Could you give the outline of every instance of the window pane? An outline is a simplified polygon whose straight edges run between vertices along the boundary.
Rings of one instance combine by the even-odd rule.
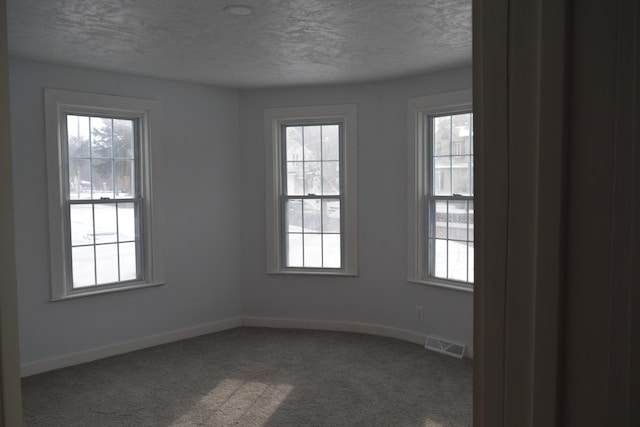
[[[435,235],[431,236],[437,238],[444,239],[448,238],[447,220],[448,210],[448,201],[435,201]]]
[[[448,274],[450,279],[462,281],[467,281],[467,273],[468,269],[467,258],[467,242],[448,241]]]
[[[287,267],[303,267],[303,239],[301,234],[296,234],[289,233],[287,236]]]
[[[101,197],[114,198],[113,185],[113,160],[92,160],[92,183],[93,199],[100,199]]]
[[[95,228],[95,239],[96,243],[108,243],[117,241],[117,225],[116,204],[94,204]]]
[[[303,159],[302,131],[302,127],[286,127],[286,157],[287,161],[302,161]]]
[[[90,159],[71,159],[69,162],[69,195],[70,199],[91,199],[91,176]]]
[[[436,213],[436,201],[432,199],[426,199],[426,210],[424,219],[426,226],[426,237],[431,238],[435,237],[437,232],[436,226],[437,222]]]
[[[450,155],[450,146],[451,120],[450,116],[445,116],[441,117],[435,117],[433,120],[434,129],[433,130],[433,153],[435,156],[446,155]]]
[[[96,253],[96,264],[97,284],[102,284],[118,282],[119,280],[118,251],[118,244],[109,244],[107,245],[100,245],[95,247]]]
[[[468,244],[469,251],[468,252],[468,282],[474,282],[474,242],[473,244],[474,236],[474,205],[473,201],[469,201],[468,219],[469,225],[469,237],[470,242]]]
[[[449,201],[448,224],[448,238],[456,240],[467,240],[467,201]]]
[[[94,158],[113,158],[112,130],[112,120],[110,119],[95,117],[90,117],[91,143],[91,156]]]
[[[474,160],[473,156],[471,156],[470,161],[470,195],[473,195],[474,193],[474,178],[473,180],[474,174]]]
[[[452,158],[452,178],[453,192],[454,194],[469,195],[471,194],[470,182],[470,156],[457,156]]]
[[[322,267],[322,239],[321,235],[317,234],[305,234],[304,239],[304,267],[317,268]]]
[[[435,268],[434,269],[434,277],[447,278],[447,248],[448,240],[439,239],[432,240],[431,248],[434,252],[433,260]]]
[[[321,162],[305,162],[305,195],[321,195],[322,188],[321,185]]]
[[[468,238],[470,241],[474,241],[474,202],[470,200],[469,205],[469,210],[468,214],[469,222],[469,234]]]
[[[323,160],[339,160],[339,125],[326,125],[322,127],[322,156]]]
[[[113,124],[114,136],[115,140],[114,145],[114,157],[118,158],[133,159],[134,157],[134,120],[113,119]]]
[[[79,205],[70,205],[70,212],[71,238],[71,245],[74,246],[94,244],[93,233],[93,206],[90,204],[81,204]]]
[[[304,134],[303,143],[304,145],[303,158],[305,161],[316,160],[320,160],[322,155],[321,142],[321,126],[305,126],[303,129],[303,136]]]
[[[286,202],[286,220],[285,218],[286,224],[285,229],[289,232],[302,232],[302,199],[291,199]]]
[[[473,243],[469,243],[468,268],[468,278],[467,280],[472,283],[474,280],[474,250]]]
[[[72,248],[72,266],[73,288],[77,288],[95,285],[95,274],[94,251],[94,246],[89,246],[87,247],[76,247]]]
[[[89,118],[81,116],[69,115],[67,117],[67,142],[68,158],[89,158]]]
[[[322,224],[321,217],[321,204],[320,200],[303,200],[303,220],[304,232],[315,232],[320,233]]]
[[[119,245],[119,249],[120,281],[134,280],[138,279],[137,264],[137,243],[124,243]]]
[[[341,268],[341,240],[339,234],[323,234],[323,259],[324,263],[323,267],[330,268]]]
[[[135,198],[135,185],[134,162],[133,160],[115,160],[114,164],[115,170],[116,198]]]
[[[453,154],[471,154],[471,115],[467,113],[452,116],[452,124],[453,128],[452,133],[452,141],[453,145],[458,147]]]
[[[451,157],[434,157],[433,186],[433,195],[451,195]]]
[[[323,178],[322,187],[323,195],[340,195],[340,182],[339,161],[329,161],[327,162],[323,162],[322,166],[323,170]]]
[[[323,208],[322,211],[323,226],[322,229],[324,233],[340,233],[340,200],[323,200],[322,203]]]
[[[303,162],[287,162],[287,195],[304,195],[304,185]]]
[[[136,212],[134,203],[119,203],[117,208],[118,228],[118,240],[121,242],[132,241],[137,240],[136,223]]]

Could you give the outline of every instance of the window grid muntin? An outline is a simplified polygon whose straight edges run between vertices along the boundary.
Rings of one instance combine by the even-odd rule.
[[[422,160],[428,172],[424,174],[424,187],[426,191],[424,202],[426,241],[426,260],[424,258],[426,279],[432,279],[473,284],[473,280],[469,280],[470,272],[473,265],[473,257],[470,257],[470,248],[474,243],[474,239],[471,238],[470,221],[471,214],[470,207],[473,203],[473,112],[468,110],[452,111],[440,114],[424,114],[423,140],[426,146],[424,153],[426,159]],[[451,202],[466,202],[466,240],[451,239],[449,233],[449,218],[450,214],[449,207]],[[459,155],[454,153],[453,124],[453,117],[460,115],[469,115],[469,153]],[[465,273],[466,281],[450,277],[449,242],[466,243],[466,266]],[[469,194],[465,195],[454,192],[453,179],[453,157],[468,157]],[[435,119],[449,116],[448,154],[435,155]],[[436,159],[449,157],[449,195],[435,194]],[[446,221],[447,235],[445,239],[435,238],[435,230],[437,226],[437,216],[436,209],[437,201],[446,201]],[[446,241],[445,261],[446,273],[444,277],[436,275],[437,261],[436,245],[437,241]]]
[[[343,160],[344,146],[344,122],[326,121],[305,121],[281,124],[280,131],[281,162],[283,166],[281,170],[281,186],[282,190],[280,223],[282,224],[281,243],[282,252],[281,256],[284,261],[284,269],[291,270],[341,270],[344,265],[345,250],[344,245],[344,174]],[[320,189],[324,194],[324,163],[336,161],[323,159],[323,143],[322,132],[324,126],[338,126],[338,166],[339,194],[321,195],[307,193],[306,163],[320,163]],[[320,127],[320,160],[305,160],[304,149],[305,127]],[[310,232],[304,231],[304,200],[320,200],[320,232]],[[336,267],[324,267],[325,262],[324,245],[324,235],[340,235],[340,265]],[[335,201],[339,202],[340,221],[339,232],[324,232],[323,201]],[[305,267],[305,235],[320,235],[321,266]],[[288,160],[287,149],[288,143],[287,128],[302,128],[301,137],[303,152],[302,160]],[[303,194],[297,194],[289,195],[288,165],[295,162],[302,163]],[[301,233],[293,233],[289,231],[287,222],[288,203],[293,200],[301,200]],[[302,240],[302,266],[290,266],[289,251],[289,235],[300,235]]]
[[[135,283],[144,280],[145,273],[143,260],[145,255],[142,232],[143,228],[143,201],[141,196],[142,188],[142,165],[140,141],[141,136],[140,117],[123,114],[95,114],[84,111],[74,111],[70,110],[62,112],[63,136],[62,152],[66,161],[62,173],[65,180],[63,194],[66,207],[64,211],[66,217],[68,245],[64,248],[67,252],[67,269],[70,279],[68,284],[71,291],[79,290],[94,287],[107,287],[119,284]],[[112,192],[113,198],[100,197],[94,199],[93,166],[93,151],[91,129],[91,118],[111,120],[111,156],[97,158],[111,160]],[[93,234],[93,243],[88,245],[72,245],[71,205],[90,205]],[[69,116],[89,118],[89,132],[88,147],[89,157],[70,157],[68,121]],[[110,204],[115,205],[116,217],[116,242],[96,243],[96,228],[95,206],[102,204]],[[75,286],[74,280],[73,257],[73,249],[79,247],[93,247],[93,256],[94,284],[85,286]],[[90,198],[71,198],[71,183],[69,169],[71,161],[80,159],[89,160],[89,175],[91,179]],[[98,284],[98,271],[97,246],[114,245],[117,246],[118,281]],[[114,143],[114,120],[131,121],[133,141],[132,157],[116,157]],[[132,160],[133,173],[131,191],[134,197],[130,198],[118,198],[115,174],[115,160]],[[136,238],[132,241],[120,241],[118,210],[118,205],[132,202],[134,211],[134,234]],[[135,243],[135,258],[136,278],[128,280],[119,280],[122,276],[120,253],[120,244]]]

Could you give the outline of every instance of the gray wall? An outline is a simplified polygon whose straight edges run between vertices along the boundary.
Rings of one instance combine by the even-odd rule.
[[[411,283],[407,282],[407,194],[408,98],[471,87],[471,68],[465,68],[420,77],[374,84],[245,91],[240,95],[240,137],[242,150],[243,280],[243,296],[244,316],[251,317],[324,320],[367,323],[408,330],[422,334],[435,334],[472,345],[472,294]],[[354,278],[270,275],[265,274],[265,220],[263,114],[265,108],[275,107],[353,103],[358,105],[359,231],[359,276]],[[424,307],[424,324],[414,321],[416,304]]]
[[[17,262],[21,364],[27,364],[242,316],[263,318],[359,322],[445,337],[472,345],[472,294],[407,283],[407,102],[410,97],[471,87],[471,68],[458,69],[427,76],[373,84],[269,90],[238,91],[14,60],[10,61],[12,132],[16,218]],[[43,87],[61,88],[160,100],[163,112],[163,155],[161,179],[164,188],[165,256],[166,286],[50,303],[47,198],[43,105]],[[270,107],[339,103],[358,104],[359,229],[360,275],[356,278],[267,275],[265,271],[265,222],[263,110]],[[414,321],[415,305],[424,306],[424,323]]]
[[[15,219],[21,362],[25,364],[204,324],[241,316],[240,233],[240,162],[238,142],[238,92],[230,90],[11,60],[10,67],[12,144],[13,148]],[[162,138],[163,161],[160,166],[164,196],[165,286],[50,303],[47,210],[47,191],[44,136],[43,91],[45,87],[85,91],[154,99],[161,101],[163,111]]]

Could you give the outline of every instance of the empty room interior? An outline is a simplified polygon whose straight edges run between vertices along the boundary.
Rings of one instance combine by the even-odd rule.
[[[472,293],[466,259],[461,287],[429,285],[408,274],[408,184],[410,99],[444,93],[465,93],[467,113],[471,103],[471,1],[454,1],[435,6],[413,2],[245,2],[248,8],[224,8],[234,2],[198,1],[188,6],[174,0],[152,3],[8,1],[8,24],[11,128],[14,168],[15,228],[21,373],[26,376],[169,342],[244,326],[329,330],[387,336],[424,346],[427,336],[434,336],[465,347],[464,358],[473,357]],[[79,253],[71,237],[71,250],[56,246],[51,223],[66,219],[53,213],[51,186],[56,170],[48,152],[50,119],[45,92],[52,90],[154,101],[146,171],[130,171],[125,184],[121,175],[99,174],[96,160],[62,175],[72,200],[89,189],[89,198],[120,199],[125,186],[129,203],[133,179],[153,181],[141,185],[155,205],[139,208],[147,215],[132,227],[152,235],[153,242],[134,243],[145,247],[137,268],[150,286],[120,288],[112,283],[127,275],[124,243],[115,243],[121,257],[103,269],[100,253],[93,259],[91,279],[80,278]],[[303,227],[298,219],[284,219],[308,241],[296,247],[291,237],[272,250],[268,243],[271,225],[267,222],[265,112],[290,107],[353,106],[356,119],[340,129],[340,146],[358,143],[339,163],[345,174],[335,187],[349,188],[350,194],[329,190],[325,176],[325,199],[304,199],[304,220],[313,221],[313,207],[322,203],[323,226],[339,234],[321,233],[320,257],[314,252],[312,226]],[[55,257],[66,250],[70,287],[57,289]],[[101,114],[73,112],[74,124],[66,121],[68,138],[91,117],[91,135]],[[302,121],[289,129],[330,134],[332,118],[316,125]],[[99,253],[100,207],[93,204],[95,229],[81,231],[82,244],[90,233]],[[118,203],[120,241],[124,238],[125,204]],[[278,211],[278,216],[292,217],[296,199]],[[61,233],[77,234],[78,218],[70,213],[70,230]],[[115,278],[101,277],[106,268],[117,271]],[[280,252],[275,266],[271,265],[272,251]],[[109,128],[117,138],[117,124]],[[99,155],[93,145],[91,159]],[[467,166],[467,192],[471,168]]]
[[[0,426],[37,425],[176,425],[304,425],[493,426],[636,425],[640,415],[633,403],[639,394],[638,217],[640,5],[631,0],[619,0],[606,12],[587,2],[480,0],[470,1],[303,0],[183,1],[2,0],[6,34],[2,127],[2,298],[0,302]],[[592,348],[596,335],[609,344]],[[594,192],[606,202],[593,206]]]

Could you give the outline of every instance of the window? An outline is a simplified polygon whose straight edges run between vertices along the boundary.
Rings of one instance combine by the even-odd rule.
[[[49,89],[45,89],[49,186],[50,248],[53,300],[160,284],[162,273],[160,262],[155,262],[160,255],[160,237],[157,231],[157,187],[152,188],[151,164],[159,158],[159,142],[154,140],[153,151],[150,142],[151,127],[158,119],[158,104],[154,101]]]
[[[471,91],[459,91],[417,98],[410,100],[410,130],[409,235],[409,281],[424,283],[466,290],[472,290],[474,276],[473,137],[473,116],[471,112]]]
[[[351,275],[357,274],[356,183],[356,108],[352,105],[300,107],[269,109],[265,111],[266,149],[267,237],[267,268],[269,273],[289,273]]]

